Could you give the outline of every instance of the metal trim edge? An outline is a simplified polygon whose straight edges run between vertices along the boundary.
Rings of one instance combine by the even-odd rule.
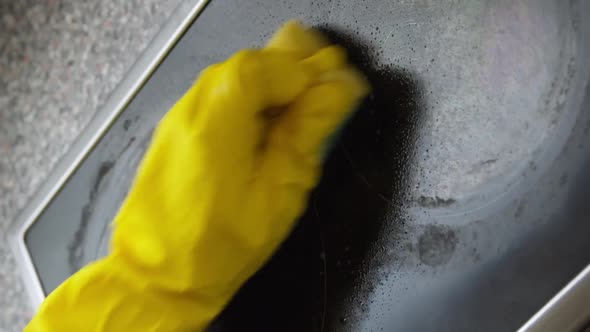
[[[564,331],[577,331],[585,326],[581,326],[588,322],[590,309],[587,305],[590,298],[590,264],[565,286],[518,330],[518,332],[541,332]]]

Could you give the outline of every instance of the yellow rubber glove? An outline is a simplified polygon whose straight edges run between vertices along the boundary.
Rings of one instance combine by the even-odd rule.
[[[348,64],[343,49],[328,45],[319,34],[291,21],[275,35],[265,49],[241,51],[225,62],[207,68],[197,81],[161,121],[139,170],[133,186],[116,219],[111,251],[107,257],[80,270],[49,295],[25,331],[202,331],[214,319],[246,280],[262,266],[286,237],[305,208],[310,190],[317,184],[321,169],[325,143],[369,91],[364,78]]]

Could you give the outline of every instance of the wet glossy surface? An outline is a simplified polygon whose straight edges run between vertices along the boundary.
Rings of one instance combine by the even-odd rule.
[[[49,291],[80,266],[106,253],[108,225],[125,194],[155,124],[206,65],[223,59],[240,48],[261,44],[280,23],[294,16],[322,28],[353,51],[353,59],[367,74],[376,90],[350,122],[328,160],[323,181],[310,200],[310,208],[289,240],[269,265],[250,282],[213,327],[215,331],[253,330],[310,331],[377,331],[382,330],[493,331],[515,330],[590,261],[590,208],[583,199],[590,194],[590,88],[587,83],[590,76],[590,23],[581,19],[590,13],[588,1],[458,1],[444,4],[434,1],[259,1],[213,0],[120,118],[27,235],[27,241],[45,289]]]

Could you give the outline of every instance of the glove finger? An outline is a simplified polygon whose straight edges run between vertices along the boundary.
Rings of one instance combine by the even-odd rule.
[[[308,88],[312,79],[312,73],[307,67],[290,55],[280,52],[265,50],[247,50],[239,52],[223,63],[218,64],[207,70],[187,94],[187,102],[182,101],[169,113],[169,128],[186,128],[187,135],[194,135],[203,145],[199,150],[203,157],[216,167],[219,174],[224,174],[240,165],[239,172],[248,172],[265,142],[268,125],[268,118],[264,112],[272,108],[281,108],[291,103]]]
[[[276,32],[267,44],[265,48],[271,50],[278,50],[288,52],[300,59],[306,58],[312,55],[321,49],[329,45],[328,41],[324,37],[319,31],[307,27],[295,20],[291,20],[286,23]]]
[[[240,52],[224,63],[211,65],[202,72],[199,78],[171,110],[164,120],[171,117],[182,123],[189,122],[195,116],[197,109],[202,109],[203,96],[220,80],[219,76],[239,76],[247,72],[244,76],[264,78],[269,76],[267,86],[272,88],[270,102],[276,99],[278,104],[287,103],[292,96],[296,95],[301,84],[301,76],[309,76],[300,70],[301,65],[293,62],[306,58],[306,67],[318,72],[333,69],[336,63],[341,64],[341,56],[334,54],[340,52],[330,48],[326,51],[317,52],[330,45],[320,32],[306,27],[299,22],[293,20],[284,24],[273,36],[264,49],[277,52],[251,51],[251,50]],[[240,82],[251,85],[248,79],[234,79],[230,78],[222,80],[226,83],[218,89],[224,89],[233,82]],[[251,70],[252,63],[257,61],[256,58],[267,58],[261,62],[261,66],[270,66],[266,70],[260,69]],[[231,70],[236,71],[234,67],[249,67],[250,70],[242,70],[236,75],[231,75]],[[259,86],[264,84],[255,84],[252,90],[260,91]],[[280,55],[276,53],[289,53],[289,55]],[[264,75],[256,75],[260,71]]]
[[[347,68],[347,58],[345,49],[339,46],[334,45],[332,46],[326,47],[318,51],[312,55],[302,60],[302,64],[306,66],[313,74],[313,78],[319,78],[324,74]]]
[[[227,110],[228,112],[245,110],[249,109],[253,112],[262,112],[265,108],[283,106],[290,103],[307,88],[312,79],[310,71],[293,56],[277,52],[261,50],[245,50],[237,53],[224,63],[216,67],[210,76],[206,93],[208,98],[212,102],[218,102],[224,100],[232,100],[236,106]]]
[[[360,73],[349,66],[348,68],[323,75],[317,85],[310,88],[303,94],[279,117],[269,133],[266,156],[270,165],[268,173],[282,183],[298,183],[310,188],[314,186],[317,182],[326,142],[343,124],[360,102],[369,93],[369,85]]]
[[[179,124],[194,124],[199,122],[201,118],[216,115],[220,112],[228,116],[232,113],[240,117],[249,117],[266,109],[285,105],[289,103],[306,88],[311,80],[312,71],[302,64],[292,55],[279,52],[263,50],[244,50],[235,54],[223,63],[214,64],[203,70],[196,81],[171,109],[163,120],[167,122],[173,120]]]

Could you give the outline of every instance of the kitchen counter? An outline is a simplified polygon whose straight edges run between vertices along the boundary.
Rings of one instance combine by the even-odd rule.
[[[10,224],[79,134],[159,29],[177,4],[179,0],[112,0],[97,2],[84,2],[69,0],[39,1],[23,0],[19,1],[3,1],[0,5],[0,236],[5,237]],[[0,242],[0,332],[21,331],[33,312],[23,287],[22,276],[17,269],[15,260],[6,241]]]

